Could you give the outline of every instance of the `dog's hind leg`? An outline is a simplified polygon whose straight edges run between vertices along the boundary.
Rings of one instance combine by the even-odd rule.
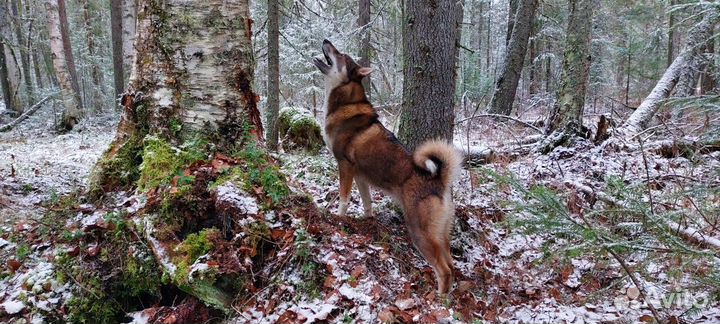
[[[342,162],[338,164],[339,170],[339,180],[340,184],[339,193],[339,205],[338,216],[345,216],[348,208],[349,198],[351,192],[354,174],[353,173],[352,167],[349,163],[345,162],[345,163]]]
[[[438,294],[448,294],[453,282],[453,273],[452,258],[449,247],[449,234],[447,221],[445,211],[440,200],[436,198],[429,198],[420,202],[413,211],[406,211],[408,214],[406,218],[408,227],[412,241],[434,270],[438,284]]]
[[[362,200],[364,211],[364,217],[373,217],[372,206],[372,201],[370,193],[369,184],[362,179],[356,177],[355,180]]]

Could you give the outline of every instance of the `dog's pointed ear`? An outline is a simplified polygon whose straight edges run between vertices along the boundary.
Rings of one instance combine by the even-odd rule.
[[[369,75],[372,71],[372,68],[366,67],[362,67],[358,69],[357,70],[357,74],[361,77],[365,77]]]

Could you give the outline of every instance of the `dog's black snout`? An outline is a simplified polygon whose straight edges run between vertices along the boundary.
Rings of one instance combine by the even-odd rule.
[[[324,39],[323,42],[323,44],[331,44],[331,43],[328,39]]]

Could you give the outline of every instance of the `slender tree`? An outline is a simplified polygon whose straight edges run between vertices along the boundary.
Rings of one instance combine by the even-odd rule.
[[[134,43],[136,32],[137,8],[137,0],[122,0],[122,37],[123,75],[123,82],[124,86],[128,82],[135,52]]]
[[[99,63],[97,59],[97,53],[95,41],[94,30],[92,22],[90,6],[90,0],[80,0],[83,7],[83,19],[85,30],[86,42],[89,59],[91,79],[94,85],[90,88],[91,103],[88,105],[97,110],[102,110],[102,92],[104,80]]]
[[[582,127],[582,120],[591,59],[590,50],[593,8],[593,0],[569,0],[570,11],[567,29],[564,56],[560,84],[556,97],[556,101],[547,123],[546,134],[561,129],[579,134]]]
[[[24,89],[26,93],[28,103],[35,102],[34,89],[30,72],[30,63],[28,45],[24,31],[24,18],[25,14],[20,0],[10,0],[10,4],[13,16],[15,34],[19,51],[22,73],[21,77],[22,77],[25,87]]]
[[[358,0],[358,15],[357,24],[361,31],[360,34],[360,44],[358,64],[362,67],[370,67],[370,55],[371,48],[370,39],[371,29],[369,25],[371,12],[371,0]],[[363,79],[363,84],[366,94],[370,100],[371,97],[371,85],[370,76],[368,76]]]
[[[507,46],[505,58],[501,72],[496,81],[494,94],[489,108],[490,113],[509,115],[511,112],[517,89],[527,50],[531,27],[534,21],[538,0],[518,0],[518,7],[514,22],[511,37]]]
[[[79,96],[72,84],[72,78],[68,70],[61,25],[60,8],[58,3],[63,0],[47,0],[46,7],[48,14],[47,25],[50,37],[50,47],[52,52],[54,69],[59,82],[61,98],[63,103],[64,109],[62,125],[66,130],[72,129],[78,121],[80,116],[80,105],[78,100]]]
[[[676,5],[676,0],[669,0],[670,10],[668,14],[668,41],[666,63],[667,68],[672,64],[674,57],[675,45],[674,47],[675,41],[675,14],[672,10],[674,5]]]
[[[403,72],[404,80],[402,113],[400,117],[399,136],[408,147],[412,149],[426,140],[439,138],[451,140],[453,135],[454,119],[454,100],[456,81],[456,67],[458,50],[456,44],[459,20],[459,3],[455,1],[441,1],[420,0],[416,1],[406,1],[403,13]]]
[[[267,25],[268,31],[268,43],[267,88],[268,94],[267,99],[266,120],[267,132],[266,136],[268,149],[272,150],[276,150],[278,145],[278,130],[279,96],[280,89],[279,88],[279,7],[278,0],[268,0],[268,5],[267,9],[268,21]]]
[[[21,114],[24,108],[24,104],[21,95],[22,90],[21,75],[16,48],[13,43],[14,38],[13,29],[11,23],[12,20],[8,11],[10,7],[7,0],[0,0],[0,11],[3,19],[0,19],[0,53],[3,57],[2,75],[3,79],[2,83],[3,85],[3,92],[7,91],[7,97],[3,96],[6,100],[6,107],[11,110],[15,111],[16,114]]]
[[[518,2],[521,0],[508,0],[508,11],[507,26],[506,31],[505,44],[508,45],[510,41],[515,22],[517,12],[518,8]]]
[[[122,15],[122,0],[110,0],[111,30],[112,56],[115,97],[118,98],[124,91],[125,87],[124,78],[123,49],[123,41],[122,34],[123,36]]]
[[[62,42],[67,69],[74,92],[77,97],[76,100],[80,109],[82,110],[83,105],[79,83],[79,80],[74,58],[69,31],[69,25],[65,3],[65,0],[57,0],[59,16],[60,27],[62,38]]]

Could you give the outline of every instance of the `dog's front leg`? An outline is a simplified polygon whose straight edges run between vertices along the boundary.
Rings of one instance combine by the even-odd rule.
[[[365,181],[361,179],[356,177],[355,179],[362,201],[364,209],[364,213],[365,217],[373,217],[372,206],[372,201],[369,188],[369,184]]]
[[[339,178],[340,182],[339,195],[340,195],[339,208],[338,212],[339,216],[345,216],[348,208],[349,198],[351,192],[353,179],[353,171],[352,167],[349,163],[345,162],[340,162],[338,166],[339,168]]]

